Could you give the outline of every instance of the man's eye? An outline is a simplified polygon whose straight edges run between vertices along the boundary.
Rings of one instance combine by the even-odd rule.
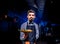
[[[34,16],[33,14],[32,16]]]
[[[29,16],[31,16],[30,14]]]

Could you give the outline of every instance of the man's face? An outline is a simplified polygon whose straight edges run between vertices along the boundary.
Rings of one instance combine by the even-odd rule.
[[[35,13],[28,13],[28,17],[27,15],[28,20],[34,20],[35,18]]]

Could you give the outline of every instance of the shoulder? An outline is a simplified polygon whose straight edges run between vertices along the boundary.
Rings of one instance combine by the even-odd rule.
[[[34,23],[36,29],[39,29],[39,27],[37,23]]]
[[[24,22],[24,24],[23,22],[21,26],[23,26],[27,24],[27,22]]]
[[[34,22],[34,25],[37,26],[38,26],[38,24]]]
[[[38,28],[39,27],[38,24],[34,22],[35,27]]]
[[[21,29],[25,29],[27,24],[27,22],[25,22],[21,25]]]

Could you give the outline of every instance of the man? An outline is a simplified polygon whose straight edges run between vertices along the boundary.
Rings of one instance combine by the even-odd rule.
[[[27,14],[28,21],[22,24],[21,27],[21,31],[23,29],[28,30],[26,29],[31,29],[33,31],[27,35],[29,36],[27,38],[25,34],[26,33],[20,32],[20,40],[24,41],[25,40],[31,41],[30,42],[30,44],[34,44],[34,43],[39,37],[39,28],[37,24],[33,22],[35,21],[34,20],[36,16],[35,15],[35,11],[31,10],[28,10],[28,14],[27,12],[28,16]],[[24,44],[24,43],[23,42],[23,44]]]

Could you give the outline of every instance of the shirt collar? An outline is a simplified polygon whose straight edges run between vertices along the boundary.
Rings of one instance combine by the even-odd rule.
[[[28,24],[30,24],[29,19],[28,22],[27,20]],[[33,22],[33,20],[31,24],[35,23]]]

